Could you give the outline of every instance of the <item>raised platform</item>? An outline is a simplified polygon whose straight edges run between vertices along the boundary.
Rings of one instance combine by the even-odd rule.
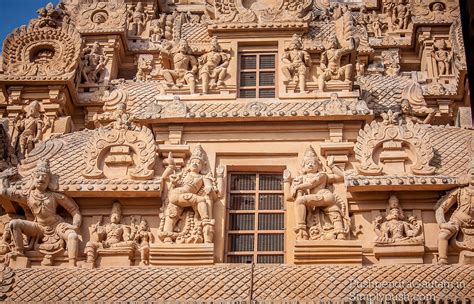
[[[333,264],[356,265],[362,265],[362,246],[361,242],[353,240],[328,240],[318,241],[309,240],[307,241],[296,241],[295,248],[295,264],[307,264],[328,265]]]
[[[150,265],[158,265],[162,266],[177,265],[187,266],[208,265],[214,264],[214,244],[155,244],[150,247]]]
[[[423,256],[425,251],[423,245],[397,245],[384,245],[382,246],[378,245],[374,246],[374,256],[379,260],[381,264],[423,264]]]

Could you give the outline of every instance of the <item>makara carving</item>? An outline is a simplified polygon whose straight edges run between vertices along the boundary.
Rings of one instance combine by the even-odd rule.
[[[32,212],[35,221],[18,219],[13,219],[9,224],[7,233],[10,233],[14,243],[14,248],[10,255],[17,256],[24,256],[25,252],[24,235],[32,238],[35,247],[44,255],[42,263],[43,266],[49,266],[53,265],[54,257],[62,252],[67,248],[69,264],[76,267],[79,239],[77,231],[81,225],[82,217],[78,206],[74,200],[63,194],[56,192],[58,185],[57,177],[51,173],[49,161],[43,160],[38,162],[37,166],[32,175],[27,185],[20,189],[9,187],[4,187],[6,179],[0,184],[0,192],[1,196],[17,201],[28,212]],[[62,217],[57,214],[57,208],[60,206],[65,209],[72,217],[72,224],[65,221]],[[16,174],[16,170],[10,169],[10,175]]]
[[[212,217],[213,204],[217,199],[223,195],[223,168],[219,167],[217,171],[217,179],[214,178],[210,170],[206,153],[199,144],[193,151],[186,167],[181,172],[177,172],[171,153],[167,159],[168,166],[162,174],[162,179],[168,182],[167,200],[161,220],[159,232],[160,239],[165,243],[213,243],[214,225],[215,221]],[[185,217],[179,224],[178,222],[185,211]]]

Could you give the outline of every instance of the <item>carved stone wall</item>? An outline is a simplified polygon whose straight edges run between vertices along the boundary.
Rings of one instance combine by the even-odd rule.
[[[228,301],[300,301],[313,299],[345,301],[355,289],[347,287],[350,280],[442,279],[468,284],[464,288],[432,291],[450,300],[472,298],[469,269],[474,262],[473,208],[474,136],[468,105],[466,56],[456,0],[374,0],[348,1],[322,0],[206,0],[192,1],[70,0],[38,9],[38,17],[13,32],[4,41],[0,72],[0,239],[1,285],[0,299],[10,301],[163,300]],[[233,181],[236,175],[255,176],[248,189],[237,189]],[[222,266],[240,261],[284,263],[279,266]],[[82,280],[94,282],[92,287],[83,287]]]

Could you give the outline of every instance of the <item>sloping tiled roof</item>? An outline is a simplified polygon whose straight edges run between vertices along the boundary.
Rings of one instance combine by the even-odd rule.
[[[408,86],[409,83],[413,81],[409,77],[397,76],[390,77],[378,75],[369,75],[360,77],[357,79],[360,85],[362,91],[367,91],[370,95],[371,101],[367,100],[369,108],[373,109],[375,113],[384,113],[391,109],[392,110],[399,110],[402,99],[402,93],[404,88]]]
[[[434,157],[431,161],[431,165],[437,168],[436,173],[440,175],[457,176],[462,176],[468,172],[473,155],[472,156],[471,146],[473,142],[474,131],[472,130],[456,128],[454,127],[434,126],[429,128],[428,129],[429,135],[434,151]]]
[[[107,301],[187,302],[197,303],[208,302],[239,302],[252,300],[260,303],[268,301],[305,301],[332,300],[334,304],[340,301],[349,301],[354,294],[371,296],[392,295],[397,296],[432,295],[438,300],[474,299],[474,267],[461,265],[400,265],[361,267],[339,266],[304,266],[282,265],[260,266],[240,265],[236,266],[220,265],[212,267],[177,268],[167,267],[159,268],[147,267],[109,268],[89,270],[80,269],[35,268],[12,270],[8,268],[2,270],[2,288],[3,298],[8,302]],[[417,286],[408,286],[409,282]]]

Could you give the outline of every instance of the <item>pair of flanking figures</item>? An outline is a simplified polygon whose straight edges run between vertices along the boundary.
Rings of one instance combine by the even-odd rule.
[[[54,257],[66,249],[70,266],[76,266],[79,241],[78,229],[81,225],[82,219],[79,207],[74,200],[63,194],[58,192],[58,181],[56,176],[52,174],[48,160],[39,162],[25,185],[21,188],[9,186],[8,178],[17,174],[16,169],[8,169],[0,173],[0,195],[4,197],[18,202],[26,210],[30,211],[35,220],[13,219],[6,225],[0,246],[0,254],[12,257],[25,255],[25,249],[37,248],[44,256],[42,265],[52,265]],[[178,172],[171,154],[166,161],[168,166],[161,176],[168,184],[158,236],[163,243],[213,243],[214,222],[212,215],[212,205],[217,199],[222,198],[224,190],[224,167],[217,167],[215,179],[210,171],[205,151],[198,145],[192,154],[186,167]],[[348,236],[350,221],[341,199],[333,191],[332,184],[344,180],[343,172],[334,164],[334,160],[329,156],[327,167],[323,166],[314,150],[309,146],[304,155],[299,175],[292,179],[288,171],[283,174],[289,190],[287,199],[294,202],[297,226],[295,230],[297,240],[313,240],[344,239]],[[454,242],[459,248],[472,251],[474,246],[474,178],[471,174],[469,185],[453,190],[440,199],[436,207],[436,219],[440,226],[439,241],[439,263],[447,263],[448,241]],[[131,247],[140,251],[142,264],[147,265],[149,261],[149,250],[153,237],[145,220],[141,220],[139,224],[133,218],[130,225],[122,224],[120,203],[114,201],[109,223],[102,225],[102,220],[90,227],[91,237],[85,246],[86,262],[95,263],[98,250],[112,248]],[[379,239],[385,242],[393,240],[397,234],[388,228],[404,227],[408,237],[417,229],[416,224],[396,223],[390,218],[391,223],[374,227],[383,234]],[[56,213],[59,206],[63,207],[72,217],[72,223],[68,222]],[[445,214],[454,204],[458,206],[447,221]],[[184,212],[186,219],[178,230],[177,225]]]

